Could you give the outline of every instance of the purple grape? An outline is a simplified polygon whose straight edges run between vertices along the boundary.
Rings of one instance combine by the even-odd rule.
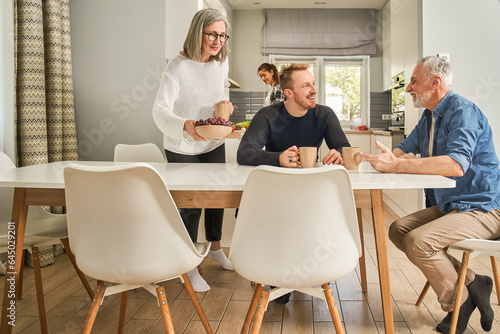
[[[228,126],[231,127],[231,123],[223,118],[219,116],[215,116],[214,118],[207,118],[206,120],[200,119],[200,120],[195,122],[195,126],[212,125]]]

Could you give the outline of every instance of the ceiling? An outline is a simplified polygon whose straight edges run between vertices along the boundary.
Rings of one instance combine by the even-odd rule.
[[[266,8],[367,8],[382,9],[388,0],[227,0],[234,10],[258,10]]]

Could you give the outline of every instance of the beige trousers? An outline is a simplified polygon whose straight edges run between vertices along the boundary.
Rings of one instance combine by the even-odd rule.
[[[442,309],[447,312],[451,312],[453,308],[456,289],[460,267],[460,262],[443,251],[445,247],[458,241],[470,238],[483,239],[495,239],[500,237],[500,210],[495,210],[485,213],[478,210],[460,213],[457,209],[445,214],[441,213],[438,208],[434,206],[414,213],[395,221],[389,228],[389,237],[396,247],[404,252],[412,263],[416,265],[423,273],[436,293]],[[465,284],[467,285],[475,279],[475,273],[469,269],[467,275]],[[464,289],[462,303],[468,298],[468,290]]]

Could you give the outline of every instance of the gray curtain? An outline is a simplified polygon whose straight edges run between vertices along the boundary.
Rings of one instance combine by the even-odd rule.
[[[69,4],[69,0],[15,0],[14,5],[15,16],[16,80],[16,115],[17,166],[24,166],[57,161],[78,160],[77,142],[72,73]],[[39,247],[40,262],[42,267],[54,262],[54,257],[62,253],[62,246],[56,245]],[[63,213],[63,207],[51,207],[52,213]],[[27,253],[27,263],[32,266],[32,257]]]
[[[265,9],[265,23],[262,34],[262,54],[267,55],[326,56],[375,55],[376,51],[375,39],[377,26],[377,10],[367,9]]]
[[[15,4],[16,82],[16,115],[17,163],[18,167],[63,160],[78,160],[76,126],[74,104],[72,69],[69,6],[69,0],[16,0]]]

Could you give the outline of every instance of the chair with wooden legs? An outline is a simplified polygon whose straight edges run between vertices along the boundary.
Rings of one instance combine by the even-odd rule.
[[[492,266],[493,278],[497,293],[497,300],[500,305],[500,280],[496,258],[500,256],[500,239],[493,240],[475,239],[467,239],[455,243],[449,246],[448,249],[455,249],[463,252],[457,288],[452,319],[449,334],[455,334],[460,308],[460,302],[462,297],[469,260],[480,254],[488,255],[490,258]],[[430,286],[429,282],[426,282],[416,303],[417,306],[421,305]]]
[[[48,333],[45,310],[45,306],[39,254],[38,248],[42,246],[52,245],[62,243],[69,258],[73,265],[75,270],[91,299],[95,296],[85,276],[77,267],[68,242],[68,233],[67,228],[66,215],[60,214],[52,214],[38,206],[30,206],[28,213],[24,243],[23,247],[32,254],[34,270],[35,287],[36,291],[40,326],[41,333]],[[9,223],[12,210],[13,189],[1,187],[0,190],[0,253],[8,252],[10,244],[11,247],[14,225]],[[16,168],[11,159],[4,153],[0,151],[0,169],[7,169]],[[22,265],[18,284],[16,288],[16,295],[17,299],[22,299],[23,267]],[[4,275],[7,269],[0,261],[0,270]]]
[[[353,193],[348,172],[344,167],[338,165],[306,169],[290,169],[268,166],[259,166],[250,173],[244,188],[229,255],[235,269],[242,277],[257,283],[254,294],[241,333],[247,333],[254,317],[251,333],[258,333],[268,302],[292,291],[299,291],[326,300],[337,333],[344,333],[343,327],[329,283],[346,276],[356,268],[361,252],[361,244]],[[277,286],[269,291],[263,291],[264,285]]]
[[[142,144],[116,144],[114,152],[114,162],[144,162],[148,163],[161,162],[167,162],[160,149],[155,144],[151,143],[146,143]],[[197,269],[201,275],[203,272],[200,264]]]
[[[362,290],[363,293],[366,293],[368,288],[367,283],[367,278],[366,265],[364,245],[364,241],[362,221],[362,212],[360,208],[356,208],[357,214],[357,216],[360,236],[361,248],[360,246],[361,252],[359,260],[359,264],[360,278]],[[255,281],[251,281],[251,285],[255,285]],[[198,269],[201,270],[201,268]]]
[[[170,334],[174,329],[164,289],[159,283],[177,277],[181,278],[207,333],[213,333],[191,285],[186,273],[200,264],[209,251],[210,242],[193,244],[168,189],[159,174],[147,163],[132,163],[124,165],[109,167],[93,167],[74,164],[64,169],[69,237],[78,266],[85,274],[98,280],[98,289],[85,323],[83,333],[90,333],[100,305],[104,297],[118,293],[122,294],[119,322],[119,332],[123,332],[125,321],[128,291],[142,287],[157,297],[166,331]]]

